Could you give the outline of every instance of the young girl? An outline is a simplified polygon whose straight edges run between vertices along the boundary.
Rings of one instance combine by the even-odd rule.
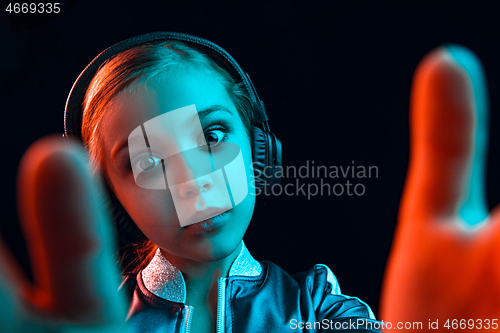
[[[272,169],[280,163],[279,143],[267,127],[265,113],[246,75],[224,51],[207,41],[182,34],[161,33],[137,37],[106,50],[87,67],[75,84],[69,98],[65,117],[66,135],[83,138],[96,170],[112,193],[111,206],[123,245],[135,260],[126,265],[127,281],[134,285],[127,325],[134,331],[157,332],[254,332],[320,331],[352,329],[366,332],[377,326],[369,307],[359,300],[342,295],[331,271],[322,264],[292,277],[270,262],[254,260],[241,240],[252,215],[256,192],[263,186],[273,186]],[[466,181],[475,184],[475,199],[480,195],[480,171],[470,178],[472,153],[484,151],[486,118],[481,116],[474,134],[475,116],[487,113],[485,88],[479,61],[467,50],[453,46],[436,49],[425,58],[417,71],[412,99],[414,150],[396,241],[384,287],[382,307],[387,328],[417,328],[462,327],[466,317],[468,328],[496,328],[498,314],[495,261],[499,241],[498,210],[476,229],[464,229],[457,209],[467,194]],[[25,154],[19,170],[19,210],[29,247],[35,283],[26,280],[0,241],[0,327],[3,332],[61,331],[124,332],[124,300],[115,291],[110,249],[113,245],[102,204],[77,145],[63,144],[59,138],[38,140]],[[476,207],[479,199],[466,202]]]
[[[231,57],[215,44],[193,36],[174,33],[159,33],[141,36],[109,48],[90,65],[77,81],[69,98],[65,117],[67,135],[79,135],[79,108],[74,106],[84,96],[81,111],[81,137],[99,174],[104,178],[114,198],[112,205],[119,228],[136,258],[125,268],[135,286],[128,319],[136,332],[281,332],[299,329],[352,328],[369,330],[378,327],[370,307],[358,299],[342,295],[333,273],[325,265],[317,265],[310,270],[292,277],[271,262],[255,260],[241,241],[253,215],[256,189],[272,184],[272,170],[281,158],[279,141],[268,130],[266,114],[248,78]],[[259,168],[258,174],[265,176],[255,182],[253,166]],[[98,66],[98,72],[89,74],[89,70]],[[87,87],[80,82],[91,80]]]
[[[339,330],[375,331],[379,326],[368,306],[358,299],[342,295],[333,273],[323,264],[292,277],[273,263],[254,259],[242,240],[252,217],[257,193],[265,186],[274,185],[273,169],[281,163],[280,143],[269,130],[265,111],[248,77],[226,52],[211,42],[192,36],[174,33],[156,33],[137,37],[118,44],[104,51],[84,70],[75,83],[68,99],[65,116],[65,135],[82,139],[94,169],[110,193],[110,207],[119,232],[124,259],[125,284],[132,287],[132,296],[127,319],[121,310],[124,303],[114,287],[109,251],[112,244],[103,233],[107,226],[98,195],[86,175],[84,159],[74,146],[44,141],[29,150],[21,163],[20,178],[20,214],[25,224],[36,283],[30,286],[5,259],[4,249],[0,247],[0,327],[7,332],[24,331],[62,331],[75,329],[74,323],[80,324],[77,330],[122,331],[125,318],[132,332],[281,332]],[[16,291],[20,291],[29,305],[17,303]]]

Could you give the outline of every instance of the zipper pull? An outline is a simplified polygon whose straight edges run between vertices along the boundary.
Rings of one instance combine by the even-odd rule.
[[[183,329],[181,327],[181,331],[184,333],[189,333],[190,331],[192,316],[193,311],[194,309],[193,307],[189,305],[185,305],[184,307],[185,311],[182,312],[186,312],[185,313]]]
[[[223,277],[219,277],[218,284],[218,291],[217,312],[217,333],[224,333],[225,331],[225,292],[226,282],[227,278]]]

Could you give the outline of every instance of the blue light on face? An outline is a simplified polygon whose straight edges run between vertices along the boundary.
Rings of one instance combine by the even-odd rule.
[[[168,190],[172,197],[181,226],[186,226],[220,214],[234,207],[244,200],[248,193],[247,178],[241,150],[237,144],[230,142],[222,141],[223,135],[212,129],[207,136],[202,128],[195,105],[185,107],[167,112],[148,121],[134,129],[129,136],[129,153],[135,181],[138,186],[145,189],[161,189]]]

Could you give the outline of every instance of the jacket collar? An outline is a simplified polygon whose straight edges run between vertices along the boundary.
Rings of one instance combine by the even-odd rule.
[[[180,303],[185,303],[186,297],[186,287],[182,272],[170,263],[161,253],[159,248],[149,264],[141,273],[142,278],[144,285],[148,291],[157,296],[168,301]],[[262,273],[262,268],[260,263],[254,259],[242,240],[242,248],[238,256],[231,265],[228,275],[228,277],[237,276],[258,276]]]

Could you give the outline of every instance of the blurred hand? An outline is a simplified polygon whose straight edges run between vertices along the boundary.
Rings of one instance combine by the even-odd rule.
[[[450,330],[453,319],[467,323],[467,329],[491,328],[499,328],[500,306],[500,215],[498,209],[488,214],[484,185],[488,135],[488,101],[486,79],[480,62],[471,51],[456,45],[447,45],[433,51],[422,60],[415,73],[412,90],[410,110],[411,134],[411,155],[406,184],[400,207],[399,220],[386,272],[381,301],[381,319],[392,323],[394,329],[397,322],[422,322],[424,331],[429,329],[429,323],[438,320],[439,330],[450,331],[444,326],[449,318]]]
[[[126,332],[125,321],[127,306],[124,295],[117,292],[119,284],[119,273],[113,262],[112,255],[115,249],[112,228],[101,198],[102,194],[96,181],[92,176],[85,153],[78,144],[65,141],[59,137],[50,137],[39,140],[31,146],[22,159],[18,177],[18,208],[32,264],[34,283],[30,283],[4,244],[0,244],[0,329],[1,333],[18,332]]]

